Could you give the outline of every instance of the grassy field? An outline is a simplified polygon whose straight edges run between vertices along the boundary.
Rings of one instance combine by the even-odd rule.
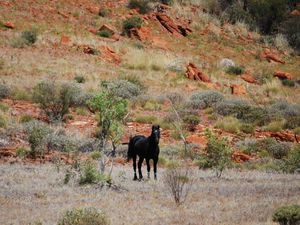
[[[174,203],[169,192],[164,185],[162,177],[165,169],[159,168],[158,181],[148,180],[141,182],[132,181],[133,174],[129,165],[114,167],[112,176],[115,184],[122,187],[119,191],[111,188],[101,188],[97,185],[91,186],[79,186],[75,183],[66,185],[63,184],[64,174],[64,167],[58,172],[53,164],[40,165],[2,164],[0,168],[0,224],[4,225],[15,224],[27,224],[40,221],[44,224],[56,224],[62,213],[68,209],[84,207],[95,207],[104,211],[113,225],[126,224],[205,224],[243,224],[247,225],[274,224],[271,219],[274,209],[282,205],[300,203],[300,175],[289,175],[255,172],[242,172],[235,170],[226,171],[221,179],[213,178],[213,172],[194,169],[193,174],[195,181],[191,192],[185,203],[177,208]]]

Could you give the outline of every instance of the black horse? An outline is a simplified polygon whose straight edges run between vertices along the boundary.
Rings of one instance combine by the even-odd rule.
[[[141,135],[137,135],[131,138],[130,138],[127,155],[127,158],[128,162],[131,158],[133,159],[134,179],[135,180],[137,180],[136,169],[136,161],[137,155],[139,156],[138,167],[139,177],[140,181],[143,178],[141,168],[144,159],[146,159],[147,166],[148,178],[150,178],[150,159],[153,159],[154,169],[154,179],[157,179],[157,165],[159,154],[159,150],[160,129],[159,125],[153,125],[151,135],[147,137]]]

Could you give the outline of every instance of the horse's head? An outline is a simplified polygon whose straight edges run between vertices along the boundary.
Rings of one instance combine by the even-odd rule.
[[[153,125],[152,127],[152,131],[151,135],[155,140],[156,143],[159,144],[160,134],[160,126],[158,125]]]

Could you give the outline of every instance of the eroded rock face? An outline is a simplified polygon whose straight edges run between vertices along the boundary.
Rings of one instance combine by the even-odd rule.
[[[155,16],[162,26],[168,30],[169,32],[177,37],[184,37],[191,33],[192,33],[192,31],[188,26],[181,24],[176,23],[172,18],[167,15],[163,13],[156,13]]]
[[[135,38],[141,41],[142,41],[146,40],[150,32],[147,28],[141,27],[143,28],[137,29],[139,28],[134,28],[130,29],[128,34],[130,38]]]
[[[5,22],[3,25],[7,28],[12,29],[16,28],[15,27],[14,23],[7,21],[9,22]]]
[[[275,72],[274,72],[273,76],[278,78],[284,80],[286,79],[291,80],[292,78],[291,74],[286,72],[281,71],[277,71]]]
[[[240,163],[248,161],[253,159],[252,157],[246,154],[239,151],[235,151],[232,155],[232,158],[235,162]]]
[[[194,80],[198,80],[209,83],[211,82],[210,78],[196,67],[193,63],[189,63],[187,67],[186,76],[189,79]]]

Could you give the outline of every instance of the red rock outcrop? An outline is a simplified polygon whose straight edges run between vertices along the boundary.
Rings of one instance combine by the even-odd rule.
[[[240,85],[232,84],[231,86],[230,84],[231,92],[233,95],[242,95],[247,94],[246,88],[244,86]]]
[[[121,57],[112,49],[108,46],[101,46],[100,49],[101,54],[101,58],[102,58],[106,61],[117,64],[120,64],[121,62]]]
[[[62,35],[61,38],[60,43],[63,45],[68,45],[72,42],[71,41],[70,37],[66,35]]]
[[[244,73],[246,74],[241,75],[241,78],[245,81],[249,83],[250,83],[254,84],[258,82],[256,80],[251,74],[247,73]]]
[[[290,13],[290,14],[294,16],[300,16],[300,11],[296,9],[294,10]]]
[[[130,29],[128,34],[130,38],[135,38],[141,41],[143,41],[147,39],[147,37],[149,37],[150,30],[144,27],[143,27],[139,29],[138,28],[134,28]]]
[[[281,59],[275,54],[269,52],[265,52],[264,55],[264,59],[265,57],[268,61],[269,62],[273,61],[278,63],[285,64],[285,63],[286,62]]]
[[[14,23],[10,22],[6,22],[3,24],[6,28],[12,29],[16,28],[15,27]]]
[[[172,18],[167,15],[163,13],[156,13],[155,15],[157,19],[161,24],[164,28],[165,28],[172,34],[177,37],[184,37],[191,33],[192,33],[192,31],[188,26],[181,24],[177,24]]]
[[[232,155],[233,162],[234,161],[238,163],[240,163],[248,161],[254,158],[252,158],[252,157],[246,154],[239,151],[235,151]]]
[[[278,78],[283,80],[286,79],[291,80],[292,78],[291,74],[286,72],[281,71],[277,71],[276,72],[275,71],[273,75],[274,77],[278,77]]]
[[[199,80],[201,81],[210,83],[211,82],[210,78],[197,68],[193,63],[189,63],[187,67],[186,76],[188,79],[195,80]]]

